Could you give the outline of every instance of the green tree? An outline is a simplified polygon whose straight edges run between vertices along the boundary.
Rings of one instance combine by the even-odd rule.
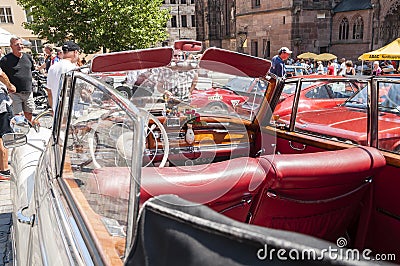
[[[77,42],[86,53],[92,53],[101,49],[108,49],[111,51],[119,51],[133,49],[141,49],[153,46],[167,39],[166,23],[170,18],[170,14],[169,10],[161,8],[163,0],[59,0],[55,1],[37,0],[18,0],[19,4],[29,11],[27,15],[32,16],[33,20],[24,24],[24,27],[31,30],[42,39],[47,39],[49,43],[60,44],[67,40],[72,40]]]

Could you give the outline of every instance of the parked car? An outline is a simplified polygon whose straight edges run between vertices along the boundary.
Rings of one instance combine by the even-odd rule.
[[[298,102],[297,109],[298,113],[303,111],[316,110],[329,107],[333,107],[343,103],[348,98],[361,89],[367,83],[362,83],[355,81],[350,81],[344,80],[336,81],[334,77],[325,76],[325,80],[321,76],[318,82],[303,82]],[[293,100],[296,98],[295,93],[297,84],[296,79],[286,80],[281,96],[280,101],[274,111],[274,115],[284,116],[289,114],[292,112]],[[301,78],[305,78],[308,76],[304,76]]]
[[[398,170],[385,163],[397,164],[375,147],[349,147],[341,150],[320,140],[314,142],[322,150],[301,154],[284,154],[282,143],[288,138],[293,142],[303,140],[294,134],[282,134],[283,129],[270,121],[284,84],[281,79],[267,76],[271,63],[267,60],[217,48],[210,48],[205,51],[195,68],[203,73],[217,72],[264,81],[263,92],[256,93],[250,114],[238,112],[208,112],[191,105],[189,85],[194,70],[187,66],[172,65],[173,47],[159,47],[149,49],[102,54],[93,58],[88,74],[75,69],[64,76],[51,131],[40,128],[39,133],[20,117],[12,123],[15,132],[3,135],[4,146],[12,148],[10,185],[14,211],[12,233],[15,265],[216,265],[263,265],[270,260],[279,263],[284,251],[290,254],[312,254],[311,257],[290,258],[286,263],[356,264],[359,259],[338,254],[332,259],[326,250],[333,250],[367,255],[362,256],[363,264],[373,264],[377,252],[388,254],[398,252],[396,243],[385,235],[396,237],[400,232],[396,217],[398,208],[397,183]],[[128,99],[101,79],[99,73],[149,70],[142,93]],[[188,96],[174,97],[177,87],[179,92],[188,92]],[[273,247],[277,252],[268,252]]]
[[[304,66],[296,65],[285,65],[285,68],[287,77],[299,76],[306,75],[310,74],[308,68],[307,70]]]
[[[190,101],[191,105],[209,112],[219,111],[220,112],[237,112],[243,114],[248,115],[258,109],[258,106],[261,101],[261,99],[265,92],[268,84],[262,79],[245,77],[235,77],[228,80],[227,84],[220,86],[214,86],[208,89],[199,90],[197,89],[193,90]],[[259,99],[255,102],[253,99]]]
[[[368,136],[366,132],[369,124],[368,91],[367,81],[364,81],[364,86],[360,91],[348,99],[342,105],[330,107],[322,106],[312,111],[298,111],[296,118],[295,127],[300,130],[315,134],[321,135],[361,145],[368,145]],[[400,153],[400,133],[398,129],[400,122],[399,118],[400,110],[400,82],[400,78],[389,81],[380,80],[377,84],[378,98],[377,104],[373,106],[378,111],[377,119],[378,127],[376,131],[378,147],[384,150]],[[279,119],[288,125],[290,122],[290,116],[284,116]]]

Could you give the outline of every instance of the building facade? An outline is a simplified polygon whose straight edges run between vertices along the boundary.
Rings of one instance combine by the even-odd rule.
[[[164,0],[162,8],[167,8],[171,10],[171,18],[167,25],[167,30],[169,34],[169,38],[162,45],[172,45],[175,40],[180,39],[196,39],[196,29],[195,0]],[[29,30],[23,28],[23,23],[32,18],[27,17],[24,9],[18,5],[16,0],[0,0],[0,27],[14,35],[18,36],[28,41],[32,44],[31,49],[33,53],[42,53],[42,47],[45,41],[40,39]]]
[[[41,52],[42,41],[35,35],[31,31],[26,29],[22,26],[24,22],[28,19],[24,10],[18,5],[16,0],[0,0],[0,28],[4,29],[14,35],[22,38],[32,43],[32,52]],[[7,46],[5,50],[10,50]]]
[[[215,46],[243,52],[256,56],[270,58],[275,55],[280,47],[286,46],[294,51],[294,56],[304,52],[324,53],[329,52],[338,56],[356,60],[360,54],[379,48],[400,36],[400,0],[233,0],[199,0],[195,7],[204,10],[197,12],[198,24],[203,26],[198,29],[198,40],[204,41],[206,47]],[[216,18],[216,23],[212,20]]]
[[[295,56],[304,52],[311,52],[318,53],[329,52],[338,56],[356,60],[360,54],[376,49],[400,37],[400,0],[164,0],[163,7],[171,10],[171,18],[166,25],[170,36],[162,45],[172,45],[176,39],[193,39],[203,41],[205,48],[213,46],[243,52],[260,57],[271,58],[281,46],[286,46],[293,50]],[[18,5],[16,0],[0,0],[0,27],[31,42],[33,52],[41,53],[42,41],[30,31],[22,27],[22,23],[30,19],[22,8]]]
[[[164,0],[162,8],[167,8],[171,10],[171,18],[167,24],[167,29],[169,34],[169,38],[162,44],[164,45],[172,45],[175,40],[182,39],[189,39],[196,40],[196,21],[195,0]]]

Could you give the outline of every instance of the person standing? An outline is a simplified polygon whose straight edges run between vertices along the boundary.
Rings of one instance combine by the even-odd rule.
[[[346,67],[346,59],[344,58],[343,57],[340,61],[341,64],[340,65],[339,69],[337,73],[337,75],[345,75]]]
[[[10,82],[6,74],[0,69],[0,129],[0,180],[10,180],[10,170],[8,164],[8,149],[4,147],[3,143],[2,138],[4,134],[13,132],[10,125],[10,121],[13,115],[12,110],[10,106],[12,102],[10,98],[8,93],[15,93],[16,89],[14,85]]]
[[[356,74],[355,72],[355,68],[354,70],[353,64],[351,60],[347,60],[345,63],[346,69],[345,68],[345,73],[343,74],[348,75],[354,75]]]
[[[77,63],[79,59],[79,54],[80,48],[77,44],[72,41],[68,41],[63,44],[62,48],[63,54],[63,58],[57,63],[51,66],[48,73],[47,78],[48,96],[49,104],[52,108],[55,113],[57,105],[57,101],[62,84],[61,80],[62,74],[63,74],[78,67]]]
[[[335,75],[335,68],[332,61],[328,61],[327,74],[330,75]]]
[[[60,49],[56,49],[56,56],[52,59],[51,64],[52,65],[57,62],[59,62],[62,58],[63,60],[63,51]]]
[[[379,65],[379,61],[374,61],[373,64],[372,75],[376,76],[381,75],[382,71],[382,70]]]
[[[44,69],[46,74],[48,71],[52,63],[52,61],[54,58],[55,57],[53,53],[53,48],[50,44],[46,44],[44,47],[44,48],[45,55],[44,62],[38,69],[39,71]]]
[[[292,53],[293,52],[286,47],[279,48],[278,55],[275,55],[271,60],[272,64],[270,69],[270,73],[272,73],[278,76],[279,77],[285,77],[286,73],[284,61],[288,59]]]
[[[324,68],[322,61],[317,61],[317,74],[322,75],[325,73]]]
[[[32,123],[32,114],[35,108],[32,89],[32,71],[35,70],[35,65],[31,55],[23,52],[23,48],[22,39],[18,37],[12,37],[10,40],[10,46],[12,51],[3,57],[0,61],[0,67],[8,77],[10,81],[16,88],[16,93],[11,94],[10,96],[13,102],[12,107],[14,114],[19,114],[23,112],[24,116]]]

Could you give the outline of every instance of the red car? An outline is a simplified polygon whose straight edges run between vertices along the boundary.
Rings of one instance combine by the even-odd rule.
[[[322,108],[318,110],[298,112],[295,121],[295,128],[298,130],[316,134],[352,143],[363,145],[368,145],[368,136],[367,134],[371,115],[368,111],[368,88],[366,85],[362,90],[347,100],[344,104],[330,108]],[[378,91],[377,112],[378,128],[371,133],[377,132],[378,147],[384,150],[398,152],[400,151],[400,130],[399,132],[400,122],[399,118],[400,112],[400,83],[392,82],[382,82],[378,83]],[[290,122],[290,115],[280,117],[279,121],[288,125]]]
[[[225,85],[219,87],[214,87],[203,90],[197,89],[193,91],[190,100],[190,105],[194,107],[200,108],[207,112],[222,112],[235,111],[239,113],[243,113],[247,115],[252,112],[258,109],[259,103],[261,101],[253,101],[250,99],[254,99],[254,95],[262,97],[266,88],[265,82],[259,79],[244,77],[238,77],[230,79]]]
[[[327,80],[323,80],[324,76],[321,76],[322,80],[317,82],[303,82],[298,104],[298,112],[301,112],[311,110],[317,110],[323,108],[333,107],[343,103],[348,98],[365,86],[366,83],[359,83],[355,81],[344,81],[346,80],[337,81],[331,76],[326,76]],[[275,115],[284,116],[290,114],[292,111],[293,100],[295,97],[295,92],[297,84],[288,79],[281,95],[280,101],[276,107],[274,113]],[[311,77],[315,78],[315,75]],[[304,76],[305,79],[308,76]]]

